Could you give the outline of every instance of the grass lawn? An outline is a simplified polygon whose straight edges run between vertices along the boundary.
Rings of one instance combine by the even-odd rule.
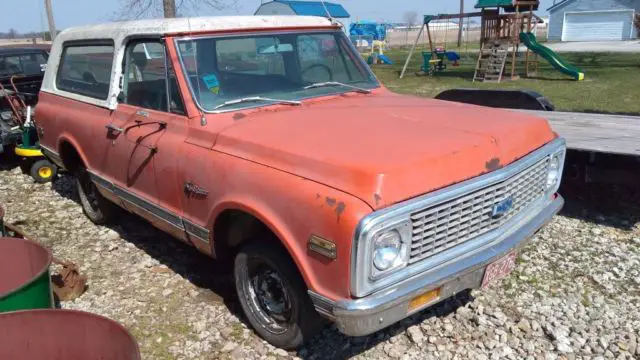
[[[423,60],[419,50],[413,57],[404,79],[399,79],[399,75],[409,50],[393,50],[385,53],[396,63],[392,65],[376,65],[372,68],[380,80],[391,90],[395,92],[429,97],[433,97],[442,91],[453,88],[514,89],[528,89],[536,91],[549,98],[557,110],[566,111],[640,114],[640,54],[604,53],[564,53],[560,55],[570,63],[583,69],[586,74],[585,81],[576,81],[554,69],[545,59],[540,58],[540,70],[535,78],[506,81],[499,83],[472,83],[477,55],[470,51],[467,56],[462,52],[461,67],[449,67],[446,72],[432,76],[416,76]]]

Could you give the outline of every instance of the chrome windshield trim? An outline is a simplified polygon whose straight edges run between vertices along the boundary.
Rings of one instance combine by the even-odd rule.
[[[240,108],[209,110],[205,109],[200,103],[196,96],[184,63],[182,54],[179,49],[179,41],[185,41],[198,40],[198,39],[246,37],[253,35],[286,34],[290,34],[303,33],[307,34],[322,33],[339,33],[344,35],[343,31],[330,28],[325,29],[302,29],[295,31],[277,31],[277,29],[270,29],[267,31],[259,31],[236,34],[227,34],[177,37],[173,39],[174,45],[182,72],[188,86],[190,95],[197,108],[202,112],[206,114],[218,114],[246,110],[263,107],[278,105],[277,103],[259,104],[251,105]],[[361,63],[362,67],[369,77],[377,85],[369,89],[365,89],[372,91],[381,87],[381,83],[367,64],[366,64],[353,44],[345,34],[344,39],[346,45]],[[290,101],[299,101],[326,96],[331,96],[343,94],[354,91],[352,90],[342,90],[319,95],[301,97]]]
[[[369,233],[402,216],[407,216],[416,211],[456,198],[460,196],[503,181],[517,174],[540,161],[545,157],[566,147],[566,141],[562,138],[557,138],[522,158],[500,169],[409,200],[404,201],[383,209],[374,212],[364,217],[358,224],[353,237],[350,282],[351,290],[353,297],[362,297],[381,290],[401,281],[407,277],[423,272],[434,266],[433,262],[423,261],[410,265],[377,281],[375,287],[362,279],[358,272],[360,266],[358,260],[364,261],[365,257],[361,253],[367,244],[361,244],[362,239],[366,239]],[[484,235],[494,234],[508,227],[511,221],[500,227]],[[471,240],[465,249],[469,249],[479,245],[476,241]]]

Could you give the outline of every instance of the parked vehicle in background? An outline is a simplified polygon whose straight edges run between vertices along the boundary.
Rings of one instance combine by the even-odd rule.
[[[37,102],[37,95],[41,86],[48,58],[48,53],[45,49],[9,47],[5,48],[0,47],[0,154],[4,151],[4,146],[12,146],[22,142],[22,132],[20,124],[24,114],[16,114],[24,108],[14,102],[22,100],[26,106],[34,106]]]
[[[214,257],[233,260],[238,298],[250,323],[263,338],[281,348],[296,348],[323,324],[322,318],[333,320],[344,334],[358,336],[372,333],[464,290],[486,285],[512,271],[518,249],[561,208],[563,201],[557,193],[565,152],[564,141],[555,135],[544,120],[523,114],[393,94],[381,85],[347,39],[340,26],[324,18],[255,16],[147,20],[68,29],[56,37],[40,97],[37,124],[43,149],[49,158],[75,175],[84,213],[97,224],[112,220],[114,204],[143,217],[156,226]]]

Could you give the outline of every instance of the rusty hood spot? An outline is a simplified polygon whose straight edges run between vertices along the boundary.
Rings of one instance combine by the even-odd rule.
[[[488,161],[485,163],[485,167],[487,171],[492,171],[501,168],[502,166],[500,162],[500,159],[496,158],[492,158],[492,159]]]
[[[325,201],[328,206],[333,207],[336,203],[337,202],[335,198],[327,197],[325,197]]]
[[[237,113],[233,115],[233,119],[237,121],[242,119],[246,117],[247,116],[243,113]]]
[[[341,215],[343,214],[346,208],[346,206],[344,202],[339,202],[336,207],[335,211],[337,216],[337,220],[339,223]]]

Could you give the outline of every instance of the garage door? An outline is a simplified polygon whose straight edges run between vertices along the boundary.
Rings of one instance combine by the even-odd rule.
[[[633,10],[625,10],[621,11],[583,12],[569,12],[565,13],[562,41],[593,41],[616,40],[627,40],[631,38],[632,28],[632,22],[634,14]]]

